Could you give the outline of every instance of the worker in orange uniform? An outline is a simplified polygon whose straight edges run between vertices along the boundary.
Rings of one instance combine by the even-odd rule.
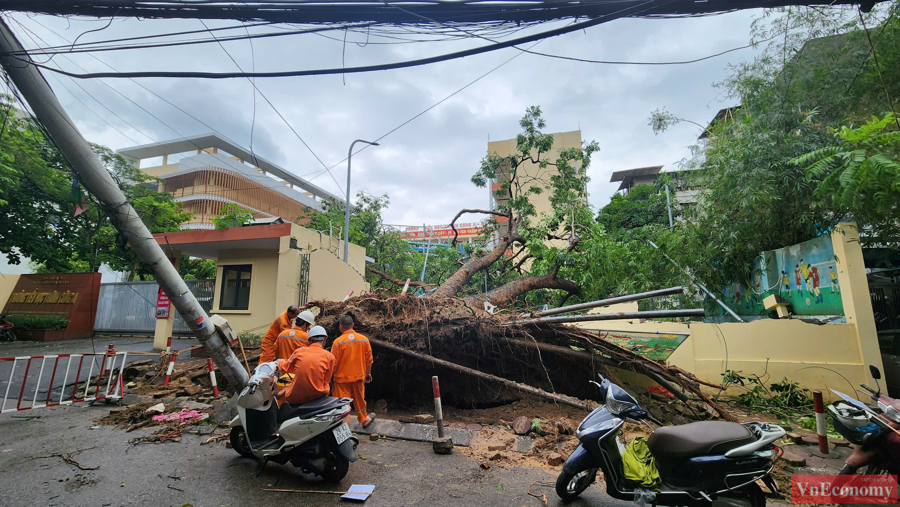
[[[315,318],[311,311],[306,310],[299,313],[295,320],[292,328],[282,331],[278,336],[275,342],[275,360],[284,359],[288,359],[296,348],[309,346],[308,333],[310,329],[315,323]]]
[[[291,329],[294,320],[300,312],[300,308],[295,305],[291,305],[277,317],[263,337],[261,344],[260,364],[273,361],[276,359],[275,343],[280,333],[287,329]]]
[[[353,319],[349,315],[345,315],[338,320],[342,335],[337,338],[332,345],[332,349],[336,362],[332,395],[339,398],[347,397],[353,399],[353,405],[357,412],[357,418],[364,428],[369,426],[377,414],[367,414],[366,407],[364,385],[372,380],[371,369],[373,362],[372,350],[367,337],[355,332]]]
[[[335,370],[335,356],[323,348],[323,343],[327,336],[325,329],[320,326],[315,326],[310,329],[308,336],[309,346],[297,348],[287,360],[279,359],[278,366],[280,371],[294,374],[292,382],[285,388],[280,390],[276,393],[276,398],[281,403],[286,402],[293,406],[297,406],[329,395],[329,385]]]

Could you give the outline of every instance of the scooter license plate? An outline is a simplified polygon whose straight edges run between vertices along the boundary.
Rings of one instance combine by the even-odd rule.
[[[341,444],[352,436],[351,431],[346,423],[341,424],[332,430],[337,443],[339,445]]]

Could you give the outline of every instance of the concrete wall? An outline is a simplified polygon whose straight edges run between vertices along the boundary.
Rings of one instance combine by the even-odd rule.
[[[328,250],[330,245],[339,258],[343,259],[343,242],[338,236],[338,227],[342,227],[343,224],[335,224],[335,237],[329,242],[328,234],[322,234],[316,231],[295,225],[291,228],[291,236],[297,240],[297,246],[308,251]],[[365,261],[366,251],[364,247],[351,243],[349,247],[349,253],[348,257],[349,265],[359,273],[364,276],[365,270]]]
[[[308,292],[308,301],[323,300],[341,301],[352,289],[356,297],[369,288],[363,276],[349,266],[333,254],[325,250],[318,250],[310,253],[310,278]]]
[[[287,290],[283,281],[278,279],[279,265],[279,252],[260,250],[222,250],[217,260],[216,284],[212,313],[221,315],[227,319],[237,333],[272,323],[280,312],[284,310],[290,303],[279,305],[279,295]],[[223,266],[252,264],[251,285],[249,306],[248,310],[219,310],[220,302]],[[266,329],[252,331],[264,333]]]
[[[19,279],[20,275],[18,274],[4,274],[0,273],[0,310],[4,307],[10,295],[14,290]]]
[[[775,383],[786,377],[811,390],[822,390],[826,398],[832,399],[831,387],[851,395],[859,383],[875,384],[868,371],[868,365],[873,364],[883,370],[863,260],[855,224],[842,224],[832,236],[847,323],[812,324],[796,319],[765,319],[744,323],[697,323],[618,321],[584,323],[576,324],[586,329],[605,330],[671,332],[685,332],[691,334],[670,356],[668,363],[693,372],[698,378],[719,384],[726,369],[737,371],[745,376],[769,374],[768,383]],[[632,308],[623,307],[597,312],[636,311],[634,303]],[[733,387],[725,394],[735,396],[747,391]],[[633,382],[642,383],[631,376],[623,375]]]

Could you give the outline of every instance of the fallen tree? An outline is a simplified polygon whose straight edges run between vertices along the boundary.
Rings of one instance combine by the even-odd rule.
[[[512,317],[492,314],[470,300],[453,298],[372,295],[352,298],[343,302],[317,302],[321,310],[316,323],[325,327],[333,339],[339,334],[337,319],[346,314],[353,317],[357,331],[371,339],[376,357],[374,370],[376,397],[429,398],[431,374],[441,375],[442,395],[454,405],[475,407],[508,402],[523,392],[572,406],[587,407],[593,406],[588,400],[597,400],[596,388],[587,382],[599,373],[616,380],[609,367],[621,368],[646,375],[668,390],[682,402],[686,402],[697,419],[711,418],[714,410],[717,418],[732,419],[726,411],[713,405],[712,401],[701,392],[698,380],[683,370],[655,362],[606,341],[595,333],[579,328],[557,324],[515,324]]]

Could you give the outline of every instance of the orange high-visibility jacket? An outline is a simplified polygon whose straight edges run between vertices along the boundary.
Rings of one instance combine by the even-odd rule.
[[[286,390],[285,401],[295,406],[329,395],[330,390],[330,384],[335,368],[335,358],[333,354],[323,349],[321,342],[316,342],[309,346],[296,349],[287,360],[278,360],[279,370],[283,373],[292,373],[296,376]]]
[[[373,362],[372,350],[368,338],[352,330],[349,330],[336,339],[332,345],[332,351],[336,360],[336,369],[334,377],[335,382],[346,383],[355,382],[364,380],[369,367]]]
[[[277,318],[270,327],[264,336],[261,343],[261,348],[260,363],[269,362],[275,360],[276,356],[275,345],[278,336],[283,330],[291,329],[292,325],[287,316],[287,310],[285,310]]]
[[[308,333],[297,327],[283,331],[277,338],[275,344],[275,359],[289,359],[296,349],[309,346],[308,337]]]

